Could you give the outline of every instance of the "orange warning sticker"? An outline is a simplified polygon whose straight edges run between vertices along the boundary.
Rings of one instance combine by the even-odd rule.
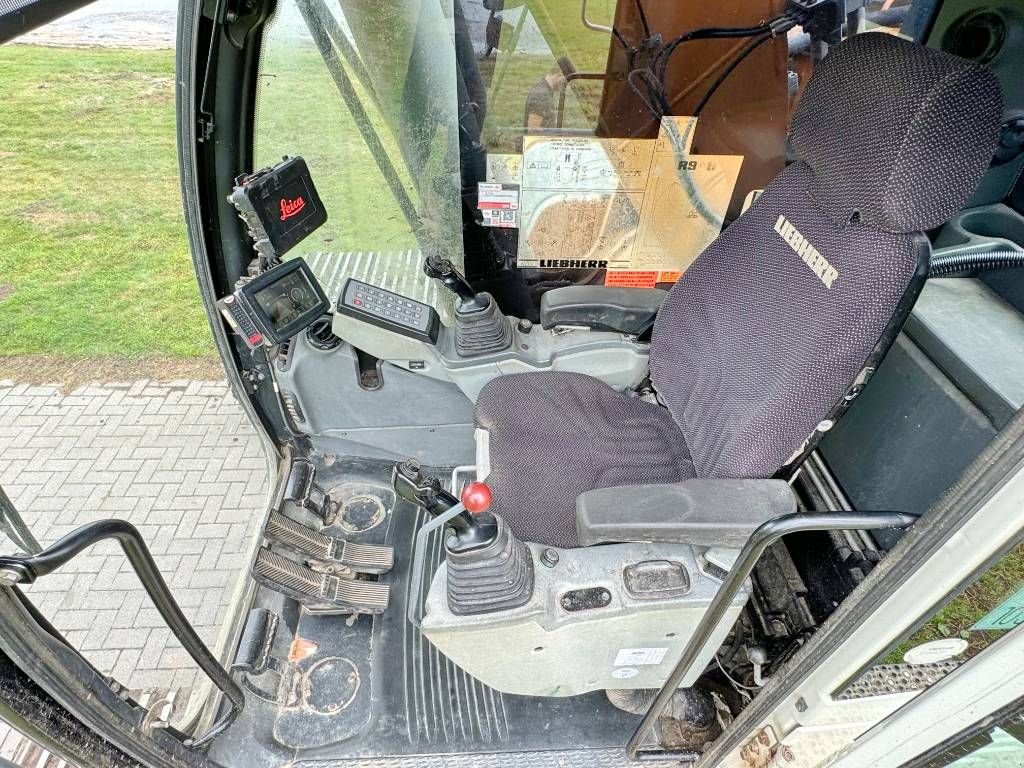
[[[657,283],[674,283],[679,280],[683,273],[680,271],[667,271],[663,270],[658,273]]]
[[[655,271],[610,270],[606,273],[605,282],[605,286],[639,288],[653,288],[658,280],[659,272]]]

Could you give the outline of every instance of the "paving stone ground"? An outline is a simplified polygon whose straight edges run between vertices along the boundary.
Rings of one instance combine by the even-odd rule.
[[[266,500],[266,466],[259,439],[224,382],[116,383],[83,387],[66,394],[51,386],[28,386],[0,380],[0,482],[44,547],[85,522],[111,517],[127,519],[140,530],[181,607],[206,643],[214,645],[231,597],[246,569]],[[116,544],[107,542],[87,551],[59,570],[26,589],[39,608],[94,665],[130,688],[191,688],[200,672],[169,632]],[[13,552],[13,544],[0,536],[0,552]]]

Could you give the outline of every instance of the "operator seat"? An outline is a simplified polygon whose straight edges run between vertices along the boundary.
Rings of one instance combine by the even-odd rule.
[[[965,204],[991,161],[1002,113],[1001,91],[995,75],[986,67],[882,33],[866,33],[835,46],[810,78],[791,125],[790,140],[797,159],[770,183],[756,202],[703,252],[670,291],[657,316],[650,352],[651,379],[658,402],[615,391],[596,379],[574,372],[545,372],[504,375],[489,382],[480,393],[474,413],[482,445],[477,467],[493,490],[493,507],[520,538],[552,546],[576,547],[576,496],[590,489],[631,484],[670,483],[692,478],[768,478],[790,470],[851,401],[899,332],[927,276],[930,248],[921,231],[941,225]],[[630,499],[623,497],[623,514],[628,516]]]

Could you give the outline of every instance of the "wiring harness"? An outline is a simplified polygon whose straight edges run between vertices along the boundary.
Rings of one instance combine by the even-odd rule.
[[[614,27],[613,34],[626,51],[628,71],[626,83],[656,119],[671,113],[671,104],[666,85],[666,75],[673,55],[686,43],[698,40],[733,38],[750,38],[750,40],[722,70],[708,88],[692,112],[697,117],[724,81],[759,46],[799,25],[805,25],[824,11],[834,16],[834,4],[830,2],[793,3],[783,14],[755,26],[745,27],[702,27],[682,34],[661,45],[660,36],[652,34],[639,0],[635,0],[645,37],[639,46],[630,45]],[[645,64],[637,66],[642,59]]]

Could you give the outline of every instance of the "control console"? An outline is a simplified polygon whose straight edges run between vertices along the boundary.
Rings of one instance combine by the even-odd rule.
[[[431,344],[436,344],[440,326],[440,317],[432,306],[418,302],[401,295],[349,277],[342,290],[336,309],[337,313],[351,317],[381,328]]]
[[[230,326],[250,349],[280,344],[306,328],[330,310],[330,304],[306,262],[300,257],[278,265],[243,284],[233,293],[217,301],[218,307]]]

